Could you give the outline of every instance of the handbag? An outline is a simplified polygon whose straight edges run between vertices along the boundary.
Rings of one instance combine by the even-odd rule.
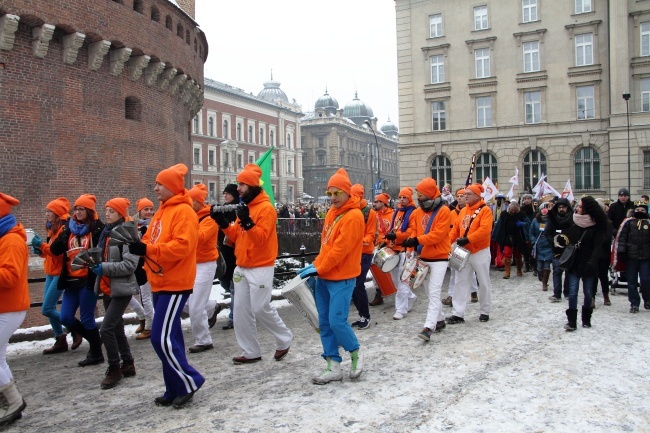
[[[531,258],[536,258],[537,254],[536,250],[536,246],[543,232],[541,230],[537,238],[531,248]]]
[[[570,245],[566,246],[563,252],[558,260],[558,265],[561,270],[565,271],[569,271],[572,267],[574,263],[577,252],[579,250],[581,242],[586,233],[586,229],[582,234],[578,242],[574,245]]]
[[[225,260],[223,256],[219,250],[219,255],[216,261],[217,265],[215,272],[214,278],[219,279],[226,273],[227,267]]]

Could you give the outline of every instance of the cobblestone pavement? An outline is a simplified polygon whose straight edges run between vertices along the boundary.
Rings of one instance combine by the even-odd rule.
[[[426,344],[417,338],[426,313],[427,297],[422,289],[417,289],[418,299],[412,312],[403,320],[393,321],[393,300],[372,309],[372,328],[357,332],[365,354],[365,370],[360,380],[314,386],[309,379],[323,368],[319,338],[299,313],[284,301],[277,303],[281,315],[296,336],[289,355],[281,362],[273,361],[274,341],[264,329],[259,329],[264,361],[251,365],[234,366],[230,358],[239,355],[233,332],[220,329],[226,320],[223,311],[212,333],[215,350],[188,355],[191,363],[208,379],[187,408],[180,410],[156,407],[152,400],[164,392],[160,364],[148,341],[129,340],[136,360],[137,376],[123,380],[115,389],[101,390],[99,386],[107,365],[79,368],[76,363],[86,355],[87,343],[77,351],[51,356],[41,356],[42,345],[20,343],[8,353],[8,361],[28,405],[22,418],[6,430],[25,432],[194,432],[198,431],[237,432],[435,432],[575,432],[650,431],[650,379],[646,369],[650,362],[649,310],[629,315],[626,296],[614,296],[612,307],[604,307],[599,295],[592,328],[569,333],[563,331],[565,303],[551,304],[533,274],[503,280],[500,273],[492,271],[493,305],[489,323],[478,322],[478,304],[469,305],[465,324],[450,325]],[[186,346],[190,346],[189,322],[184,323]],[[343,370],[349,371],[349,356],[344,354]]]

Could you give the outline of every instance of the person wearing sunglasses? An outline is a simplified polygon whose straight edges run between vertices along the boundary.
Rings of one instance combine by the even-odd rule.
[[[386,242],[385,235],[388,233],[393,216],[394,210],[389,206],[390,200],[390,196],[384,192],[375,196],[374,200],[373,207],[377,215],[377,221],[378,235],[375,243],[377,246]],[[383,298],[380,290],[377,286],[374,299],[369,304],[369,306],[378,306],[383,304]]]
[[[315,300],[318,313],[321,341],[323,348],[322,358],[328,363],[321,374],[312,378],[312,383],[322,385],[335,381],[341,381],[343,377],[340,364],[343,360],[339,353],[339,346],[351,354],[351,369],[349,374],[350,380],[359,378],[363,370],[363,357],[358,340],[348,321],[350,303],[354,289],[356,278],[361,272],[361,264],[364,230],[364,218],[360,208],[360,198],[352,193],[352,185],[345,169],[341,168],[328,180],[326,193],[331,199],[331,206],[326,216],[321,237],[321,250],[312,264],[298,271],[298,275],[302,278],[317,276],[315,287]]]

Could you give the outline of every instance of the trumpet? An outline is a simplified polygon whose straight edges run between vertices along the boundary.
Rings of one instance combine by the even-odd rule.
[[[237,210],[242,208],[246,206],[245,204],[241,203],[237,204],[215,205],[212,206],[211,211],[213,213],[217,213],[236,212]]]

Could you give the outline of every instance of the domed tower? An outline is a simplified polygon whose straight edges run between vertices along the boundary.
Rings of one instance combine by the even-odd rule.
[[[127,197],[133,202],[142,197],[154,198],[155,175],[161,170],[180,162],[192,167],[190,121],[203,104],[204,64],[209,51],[206,36],[189,14],[174,1],[146,0],[89,2],[82,0],[67,0],[64,7],[54,7],[49,0],[1,0],[0,5],[0,63],[5,67],[0,69],[0,131],[7,131],[0,140],[6,149],[0,159],[0,181],[3,191],[22,200],[16,216],[28,227],[42,227],[42,211],[48,202],[57,196],[66,196],[72,203],[82,192],[97,195],[97,209],[101,216],[106,199],[117,196]],[[185,0],[184,4],[191,8],[194,0]],[[188,175],[185,180],[188,187],[192,184]]]
[[[328,94],[327,87],[323,96],[322,96],[316,101],[314,109],[316,112],[320,111],[324,111],[326,115],[331,116],[335,116],[337,111],[339,108],[339,104],[337,100]]]
[[[394,138],[398,135],[398,129],[394,123],[393,124],[389,117],[387,121],[384,125],[382,125],[380,129],[385,135],[389,137]]]
[[[271,102],[281,101],[285,103],[289,102],[288,98],[284,91],[280,87],[281,83],[273,80],[273,76],[271,73],[271,80],[263,83],[264,87],[258,94],[258,97]]]
[[[344,107],[343,116],[353,121],[357,125],[361,126],[365,120],[373,121],[374,115],[372,109],[358,98],[357,92],[355,92],[355,98]]]

